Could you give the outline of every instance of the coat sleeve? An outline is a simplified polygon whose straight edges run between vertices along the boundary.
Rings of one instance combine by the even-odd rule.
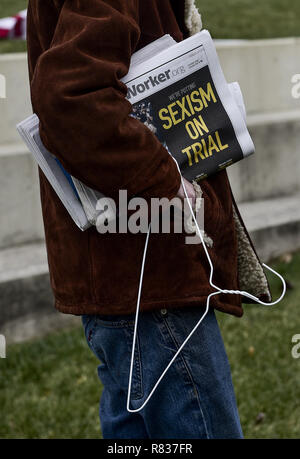
[[[34,69],[31,81],[31,96],[33,109],[40,119],[40,130],[42,141],[49,150],[58,157],[68,172],[89,186],[104,193],[108,196],[115,197],[120,189],[127,189],[129,196],[138,195],[146,198],[155,197],[174,197],[180,185],[180,177],[175,164],[167,151],[152,132],[139,121],[130,116],[133,107],[126,98],[127,88],[120,80],[128,72],[131,55],[134,51],[139,39],[140,33],[138,22],[138,0],[64,0],[50,47],[41,54]]]

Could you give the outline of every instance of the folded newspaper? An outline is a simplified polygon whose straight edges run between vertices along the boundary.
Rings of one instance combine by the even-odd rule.
[[[213,41],[208,31],[204,30],[177,44],[169,34],[153,42],[137,52],[132,57],[129,72],[122,80],[128,87],[127,98],[133,106],[132,116],[144,123],[159,139],[166,148],[176,158],[185,179],[199,181],[254,153],[254,146],[246,126],[246,113],[242,95],[238,83],[227,84],[221,68]],[[100,212],[96,209],[97,202],[103,195],[99,192],[90,188],[68,173],[57,159],[43,146],[39,133],[39,118],[34,114],[17,125],[17,129],[37,162],[78,227],[84,230],[95,224]],[[105,211],[106,218],[115,218],[114,211],[108,206]]]

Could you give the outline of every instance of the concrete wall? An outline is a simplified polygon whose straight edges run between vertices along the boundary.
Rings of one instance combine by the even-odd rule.
[[[0,249],[3,248],[35,241],[44,238],[42,222],[37,171],[36,165],[31,156],[22,145],[16,144],[10,144],[8,145],[0,145],[0,182],[1,186],[0,201]]]
[[[274,112],[300,110],[300,104],[299,100],[293,99],[291,95],[291,79],[292,75],[300,73],[299,65],[300,51],[300,38],[284,38],[282,39],[260,40],[216,40],[217,47],[221,62],[226,78],[230,81],[239,81],[243,92],[248,114],[267,113]]]
[[[256,154],[252,157],[235,165],[228,169],[235,194],[239,201],[247,201],[257,199],[262,199],[291,194],[300,190],[300,148],[299,144],[300,112],[300,99],[292,98],[292,76],[299,73],[300,45],[300,38],[286,38],[269,40],[223,40],[217,41],[218,52],[225,75],[228,81],[239,81],[243,93],[248,116],[248,125],[256,147]]]
[[[15,125],[31,113],[31,106],[29,94],[28,72],[27,65],[27,59],[25,53],[0,54],[0,74],[4,75],[6,79],[6,99],[0,100],[1,113],[0,126],[0,145],[15,143],[15,142],[20,143],[20,139],[18,133],[16,132]]]
[[[15,127],[18,122],[31,114],[31,106],[29,92],[27,61],[25,53],[0,55],[0,74],[4,74],[6,81],[6,99],[0,99],[1,116],[0,121],[0,182],[1,186],[0,201],[0,249],[9,246],[35,241],[43,238],[43,230],[41,216],[37,171],[36,165],[27,149],[20,139]]]
[[[300,191],[300,145],[299,141],[300,123],[300,114],[289,120],[286,113],[282,113],[279,119],[273,120],[269,119],[268,115],[265,116],[262,123],[249,123],[250,132],[256,147],[256,154],[234,165],[227,170],[232,184],[235,195],[240,203],[241,202],[271,198],[279,196],[286,196]]]

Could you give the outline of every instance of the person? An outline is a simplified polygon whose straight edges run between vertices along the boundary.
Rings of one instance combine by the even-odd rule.
[[[138,196],[146,199],[184,197],[179,170],[166,149],[150,129],[131,115],[132,107],[126,98],[127,88],[120,80],[128,71],[132,53],[165,34],[169,34],[178,42],[201,29],[201,17],[193,0],[29,0],[27,23],[28,59],[32,109],[39,116],[41,139],[50,152],[58,158],[68,172],[86,184],[117,201],[119,190],[126,190],[129,197]],[[88,344],[100,360],[99,376],[104,386],[99,407],[103,438],[242,438],[242,431],[227,357],[215,314],[215,309],[241,318],[243,312],[241,295],[222,294],[212,297],[210,310],[204,320],[164,377],[148,404],[137,413],[126,410],[126,402],[135,312],[145,234],[117,233],[99,234],[94,226],[83,233],[76,227],[43,174],[39,171],[42,207],[51,283],[55,298],[55,307],[63,313],[81,315]],[[207,297],[213,290],[209,283],[209,267],[201,244],[191,245],[185,244],[184,234],[151,234],[146,263],[132,378],[131,406],[136,409],[143,403],[162,371],[203,313]],[[201,182],[205,206],[205,230],[212,241],[209,251],[215,270],[215,281],[221,288],[246,289],[266,301],[270,300],[269,288],[262,266],[240,215],[225,170]],[[195,188],[186,182],[189,197],[195,199]]]

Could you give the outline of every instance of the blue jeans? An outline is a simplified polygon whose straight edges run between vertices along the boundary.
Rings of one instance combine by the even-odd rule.
[[[100,421],[104,438],[125,439],[141,439],[152,438],[168,439],[243,438],[231,376],[230,367],[214,311],[212,308],[167,372],[146,406],[139,413],[129,413],[126,408],[128,382],[135,315],[104,316],[98,315],[83,315],[82,320],[88,345],[101,362],[98,368],[98,375],[104,386],[100,403]],[[137,409],[147,397],[162,372],[176,351],[203,314],[203,308],[174,308],[147,312],[140,312],[132,381],[130,408]]]

